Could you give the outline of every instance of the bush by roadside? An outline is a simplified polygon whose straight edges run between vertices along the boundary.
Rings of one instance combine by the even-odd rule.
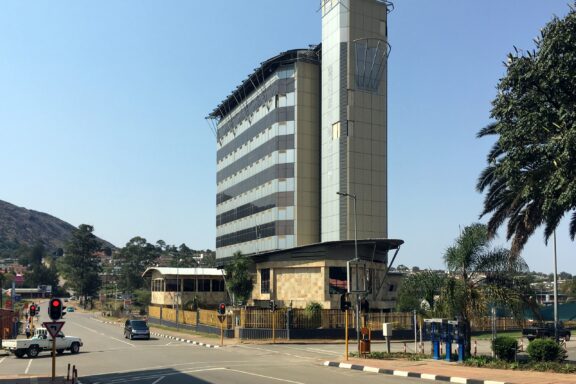
[[[518,348],[518,342],[515,338],[507,336],[497,336],[492,342],[492,349],[497,357],[502,360],[509,362],[515,361]]]
[[[525,361],[509,362],[485,356],[480,356],[478,357],[473,357],[466,360],[463,364],[467,366],[494,369],[500,369],[523,370],[543,372],[550,372],[571,374],[576,373],[576,365],[568,363],[554,362],[547,362]]]
[[[565,360],[567,356],[566,350],[563,350],[561,346],[553,340],[547,339],[538,339],[531,342],[528,346],[527,351],[529,355],[531,360],[535,362],[561,362]]]

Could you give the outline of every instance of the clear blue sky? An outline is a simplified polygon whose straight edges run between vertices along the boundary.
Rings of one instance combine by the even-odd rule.
[[[318,0],[188,1],[184,0],[15,1],[0,0],[0,199],[16,205],[52,214],[76,226],[85,223],[95,226],[95,234],[121,247],[134,236],[142,236],[152,243],[161,239],[176,246],[185,243],[193,249],[215,249],[215,139],[204,117],[254,70],[261,62],[283,51],[321,42],[321,18]],[[389,18],[389,36],[392,49],[389,64],[389,236],[406,240],[397,262],[410,266],[442,268],[444,250],[453,243],[461,228],[478,220],[483,198],[474,188],[491,142],[474,138],[478,130],[489,123],[490,103],[495,94],[495,86],[505,72],[502,63],[513,48],[532,49],[533,39],[554,14],[561,16],[567,14],[569,0],[449,1],[399,0]],[[553,251],[538,232],[529,242],[523,255],[533,271],[552,272]],[[569,239],[567,222],[563,222],[558,232],[558,269],[575,274],[574,245]],[[502,235],[495,243],[505,245]]]

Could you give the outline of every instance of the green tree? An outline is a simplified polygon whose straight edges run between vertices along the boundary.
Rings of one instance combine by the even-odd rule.
[[[254,284],[252,278],[250,271],[252,264],[250,260],[239,251],[233,254],[233,256],[231,261],[224,266],[226,285],[233,296],[233,304],[240,302],[245,303],[250,298]]]
[[[457,317],[464,321],[467,337],[467,353],[470,354],[470,321],[479,316],[484,316],[490,306],[497,305],[513,308],[522,307],[521,303],[525,298],[524,286],[518,284],[518,278],[529,271],[528,266],[520,256],[512,257],[509,250],[499,247],[491,247],[491,243],[486,225],[480,224],[474,224],[464,228],[454,245],[448,248],[444,256],[445,263],[452,278],[443,286],[441,295],[445,313],[449,317]]]
[[[149,267],[153,266],[157,261],[160,255],[165,249],[165,243],[154,245],[147,242],[145,238],[137,237],[131,239],[116,255],[113,263],[119,268],[119,272],[116,276],[116,280],[118,284],[119,289],[124,292],[132,292],[146,287],[145,281],[142,277],[142,273]]]
[[[59,282],[58,274],[55,265],[55,263],[51,263],[49,267],[42,264],[37,264],[33,265],[25,275],[25,285],[29,287],[36,287],[40,285],[50,285],[55,292],[58,288]]]
[[[199,266],[202,267],[211,268],[215,268],[217,264],[216,263],[216,253],[213,251],[207,249],[207,250],[199,252],[203,254],[202,258],[199,262]]]
[[[188,247],[183,242],[178,248],[178,253],[179,257],[184,261],[182,263],[184,267],[190,267],[188,268],[198,267],[198,262],[195,257],[196,257],[196,252]]]
[[[173,246],[168,249],[171,259],[170,265],[176,268],[177,264],[181,267],[186,268],[193,268],[198,266],[198,262],[194,257],[196,252],[185,245],[184,243],[177,248]]]
[[[570,235],[573,241],[576,234],[576,107],[576,15],[576,8],[570,7],[569,13],[562,19],[555,17],[541,30],[540,35],[535,41],[536,49],[524,53],[518,50],[508,55],[506,74],[498,84],[498,94],[492,103],[491,117],[496,121],[479,131],[478,137],[495,137],[496,141],[487,157],[487,166],[482,172],[477,183],[477,190],[486,193],[482,215],[490,215],[488,230],[491,237],[507,220],[507,239],[512,239],[511,252],[518,255],[530,237],[539,226],[544,226],[545,242],[552,235],[564,215],[572,212],[569,228]]]
[[[406,276],[403,280],[398,293],[397,304],[398,311],[411,311],[416,310],[423,314],[428,314],[432,315],[436,307],[436,298],[440,296],[441,290],[445,286],[447,277],[444,273],[439,273],[431,271],[423,271]]]
[[[95,255],[101,248],[101,243],[93,233],[93,227],[82,223],[77,229],[73,230],[71,239],[67,244],[65,250],[65,254],[61,259],[61,266],[63,277],[67,280],[67,284],[79,297],[83,297],[83,307],[86,308],[88,299],[97,294],[101,284],[99,258]]]

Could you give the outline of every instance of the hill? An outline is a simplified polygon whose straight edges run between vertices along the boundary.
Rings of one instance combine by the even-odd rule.
[[[40,241],[50,253],[60,248],[64,248],[65,244],[71,237],[72,232],[76,227],[62,220],[48,214],[16,206],[7,202],[0,200],[0,256],[7,255],[21,246],[33,246]],[[102,241],[104,247],[110,247],[114,249],[117,247],[104,240],[98,239]]]

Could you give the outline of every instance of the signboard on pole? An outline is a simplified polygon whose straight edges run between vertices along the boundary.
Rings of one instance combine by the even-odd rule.
[[[53,340],[66,322],[60,321],[62,322],[55,321],[53,322],[43,322],[43,326],[47,329],[48,333],[52,336]]]

